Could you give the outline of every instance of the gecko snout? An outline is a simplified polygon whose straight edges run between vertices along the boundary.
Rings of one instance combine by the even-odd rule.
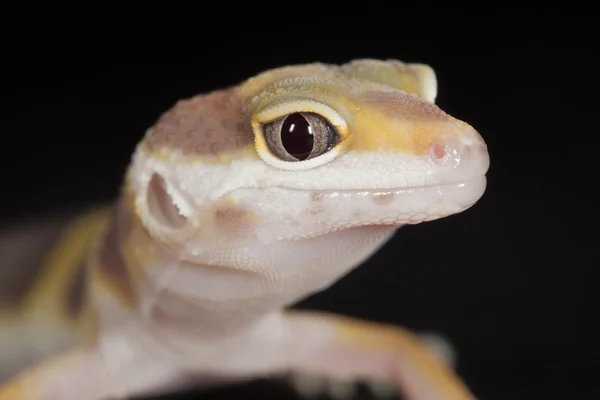
[[[455,182],[464,181],[485,175],[489,167],[490,161],[486,143],[478,132],[474,129],[470,127],[465,133],[457,137],[444,137],[430,144],[428,156],[433,163],[447,171],[448,177],[444,180]]]

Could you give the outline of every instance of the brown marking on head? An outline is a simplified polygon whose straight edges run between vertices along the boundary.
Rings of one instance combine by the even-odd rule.
[[[394,193],[390,192],[376,192],[372,194],[373,202],[379,205],[388,205],[392,203],[394,199]]]
[[[226,237],[239,238],[245,237],[251,234],[252,228],[255,227],[255,222],[254,215],[247,210],[233,205],[225,205],[216,209],[214,214],[215,224],[219,232]]]
[[[37,219],[17,227],[3,230],[0,234],[0,303],[12,304],[21,300],[32,286],[41,271],[44,261],[48,253],[59,238],[71,219],[68,215],[63,217]]]
[[[78,316],[83,307],[87,286],[87,258],[85,258],[79,265],[76,270],[75,274],[71,276],[71,281],[67,290],[66,297],[66,309],[69,315],[74,318]]]
[[[221,153],[244,149],[248,145],[253,143],[254,136],[250,126],[249,117],[242,112],[242,106],[240,98],[235,89],[229,89],[214,92],[178,102],[174,107],[160,117],[159,121],[149,130],[144,140],[150,151],[159,151],[164,148],[178,150],[189,156],[217,156]]]

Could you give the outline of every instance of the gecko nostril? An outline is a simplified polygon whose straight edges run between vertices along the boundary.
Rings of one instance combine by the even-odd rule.
[[[181,214],[178,208],[167,191],[166,183],[163,177],[157,173],[154,173],[148,185],[147,194],[148,207],[151,214],[158,222],[170,228],[180,228],[184,226],[187,221],[187,218]]]
[[[435,143],[430,146],[430,155],[436,160],[443,160],[446,156],[447,155],[446,146],[442,144],[438,143]]]
[[[456,141],[446,139],[439,142],[432,143],[429,148],[429,156],[432,161],[440,166],[449,167],[457,167],[465,157],[469,151],[460,143]]]

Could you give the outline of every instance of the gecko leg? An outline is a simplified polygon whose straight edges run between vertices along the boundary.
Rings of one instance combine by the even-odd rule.
[[[356,319],[330,314],[292,310],[285,313],[284,320],[287,334],[284,341],[288,342],[284,356],[288,358],[286,364],[297,373],[318,374],[330,378],[343,380],[358,379],[391,382],[401,394],[410,400],[474,400],[475,398],[447,364],[440,360],[414,335],[405,330],[393,326],[362,321]]]
[[[24,371],[0,385],[0,400],[97,400],[120,399],[168,386],[181,379],[183,374],[173,368],[163,364],[155,362],[128,344],[125,346],[100,346],[77,348],[63,354],[47,360]]]

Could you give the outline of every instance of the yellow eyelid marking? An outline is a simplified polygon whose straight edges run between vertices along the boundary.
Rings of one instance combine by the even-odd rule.
[[[352,136],[352,149],[371,152],[385,151],[411,155],[423,156],[428,153],[430,145],[444,138],[457,140],[460,133],[463,128],[462,124],[449,120],[433,120],[409,118],[391,118],[376,108],[370,107],[356,113],[353,127],[355,132]]]

